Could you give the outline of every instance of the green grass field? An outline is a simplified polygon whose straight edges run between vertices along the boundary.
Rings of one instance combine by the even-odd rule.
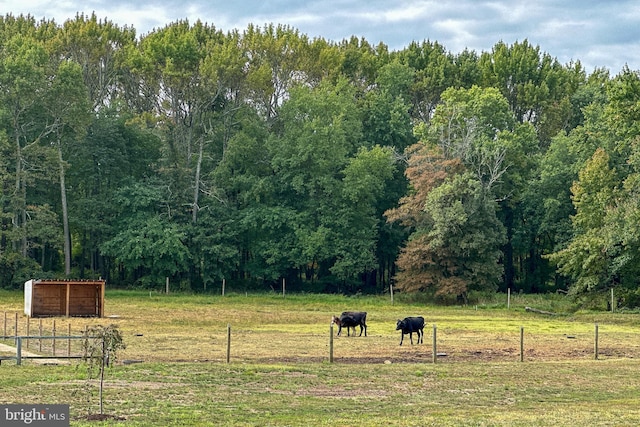
[[[86,325],[115,323],[122,331],[127,347],[107,374],[104,400],[105,412],[124,419],[99,422],[82,420],[81,416],[98,411],[96,383],[87,384],[85,367],[76,360],[67,366],[40,366],[28,360],[21,366],[6,360],[0,367],[0,403],[63,403],[71,405],[72,425],[167,426],[344,426],[635,426],[640,424],[640,390],[637,385],[640,368],[640,314],[575,311],[562,296],[513,296],[508,310],[505,297],[491,298],[466,307],[435,307],[398,297],[393,305],[383,296],[348,297],[327,295],[231,295],[225,296],[172,294],[167,295],[138,291],[107,291],[105,319],[55,318],[57,330],[80,333]],[[368,311],[368,337],[334,337],[334,363],[329,363],[329,336],[331,315],[346,310]],[[394,321],[409,315],[422,315],[426,318],[425,344],[411,346],[407,339],[401,348]],[[22,293],[0,291],[0,316],[7,312],[9,332],[15,333],[15,312],[22,313]],[[432,327],[437,326],[437,363],[433,364]],[[231,363],[226,364],[227,326],[231,327]],[[552,317],[525,311],[525,305],[557,313]],[[520,327],[524,328],[524,362],[520,362]],[[599,330],[598,361],[594,358],[595,323]],[[19,313],[19,334],[24,334],[27,319]],[[50,329],[54,319],[42,319],[45,331]],[[40,320],[30,319],[31,332]],[[66,343],[57,344],[63,353]]]

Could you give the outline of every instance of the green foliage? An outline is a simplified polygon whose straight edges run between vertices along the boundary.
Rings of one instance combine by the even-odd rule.
[[[466,296],[470,290],[494,290],[502,273],[502,266],[498,263],[500,256],[499,246],[504,242],[504,228],[495,215],[495,207],[486,199],[481,185],[470,173],[455,175],[429,193],[425,206],[425,212],[430,219],[431,225],[428,229],[421,231],[419,241],[423,243],[419,254],[424,260],[419,270],[415,258],[403,257],[398,262],[405,270],[398,275],[398,287],[405,290],[428,289],[434,290],[436,296]],[[419,282],[415,283],[418,276]]]
[[[467,71],[454,65],[455,58],[446,52],[446,48],[437,42],[425,41],[420,44],[413,42],[405,49],[398,53],[399,60],[411,68],[414,73],[414,79],[410,88],[413,116],[425,122],[430,119],[440,99],[441,95],[447,88],[456,86],[467,87],[467,85],[459,83],[456,79],[457,74],[463,75]],[[471,82],[477,83],[478,79]]]
[[[36,277],[42,277],[42,270],[39,264],[33,259],[25,257],[20,254],[13,251],[4,251],[0,256],[0,287],[7,289],[19,289],[23,286],[25,282]]]
[[[84,84],[77,90],[87,90],[92,108],[96,110],[111,106],[117,101],[119,85],[127,85],[125,77],[126,73],[122,66],[125,54],[133,44],[136,37],[134,28],[130,27],[121,28],[107,19],[101,20],[93,12],[90,16],[82,14],[76,15],[75,19],[68,19],[63,23],[54,40],[55,50],[65,59],[81,67]]]
[[[584,167],[579,173],[578,179],[571,188],[576,214],[573,218],[573,224],[579,233],[593,229],[599,228],[603,226],[607,209],[611,207],[616,197],[616,181],[615,171],[609,167],[609,157],[604,150],[598,149]]]
[[[484,52],[481,56],[479,63],[482,73],[482,80],[485,85],[498,88],[507,101],[517,121],[533,123],[538,132],[541,142],[545,143],[558,132],[562,130],[570,112],[568,99],[584,78],[584,72],[579,63],[572,67],[563,67],[547,53],[541,52],[539,46],[534,46],[526,40],[509,45],[501,41],[494,46],[491,52]]]
[[[111,239],[103,244],[102,249],[106,255],[112,256],[126,268],[132,271],[140,270],[148,277],[142,282],[152,287],[161,287],[165,277],[171,277],[187,268],[190,256],[189,250],[185,243],[185,233],[174,224],[168,223],[157,217],[152,217],[128,223],[128,227]]]
[[[35,259],[47,276],[75,273],[83,277],[105,277],[112,283],[158,285],[168,276],[190,289],[203,289],[222,279],[268,289],[284,277],[295,288],[383,292],[399,268],[407,288],[463,295],[475,289],[542,291],[560,288],[577,292],[613,288],[633,292],[637,287],[638,259],[637,204],[640,74],[626,68],[613,77],[601,68],[587,76],[579,61],[564,65],[526,40],[510,44],[500,41],[489,52],[451,52],[435,41],[416,42],[397,52],[353,36],[338,43],[310,38],[289,26],[270,24],[225,34],[210,24],[180,20],[136,38],[135,29],[82,13],[63,23],[10,15],[0,18],[0,248],[8,286],[17,286]],[[435,277],[443,287],[434,290]]]
[[[638,95],[634,88],[637,78],[626,72],[612,83],[607,92],[615,102],[610,102],[604,110],[592,109],[589,113],[598,112],[602,115],[586,115],[585,128],[597,130],[592,134],[601,145],[579,171],[578,178],[571,187],[575,214],[572,218],[574,236],[564,248],[551,254],[549,258],[558,265],[561,272],[574,280],[571,291],[578,294],[620,288],[626,293],[637,288],[637,239],[633,223],[637,214],[637,175],[634,168],[635,143],[627,140],[629,130],[634,127],[624,120],[616,122],[620,125],[611,130],[611,114],[622,116],[634,113],[630,103]],[[612,164],[619,165],[619,158],[627,158],[627,164],[612,168]],[[595,119],[601,117],[605,119],[596,123]]]
[[[293,221],[287,224],[294,247],[289,259],[292,267],[319,265],[319,268],[337,268],[342,276],[351,276],[356,272],[348,268],[354,265],[344,264],[346,254],[343,248],[348,247],[341,238],[348,229],[348,235],[355,236],[361,233],[348,228],[354,224],[349,217],[355,214],[348,206],[356,199],[363,202],[364,213],[374,199],[361,199],[363,191],[356,188],[343,190],[345,183],[341,182],[344,175],[347,185],[353,180],[367,188],[365,198],[371,195],[369,185],[379,185],[378,181],[366,182],[366,175],[354,175],[363,172],[363,168],[354,163],[349,166],[350,158],[356,154],[357,147],[361,140],[360,128],[353,92],[344,80],[336,86],[325,84],[314,90],[301,87],[292,91],[290,100],[283,105],[278,119],[283,125],[280,137],[269,138],[268,145],[276,181],[278,204],[286,206],[291,210]],[[374,236],[361,236],[368,247]],[[336,258],[341,259],[343,267],[334,266]],[[372,264],[370,258],[359,270]],[[361,253],[366,256],[374,251],[370,249]],[[367,219],[370,228],[372,223]]]
[[[517,158],[514,152],[508,158],[506,153],[522,147],[513,141],[527,141],[516,136],[505,137],[516,126],[506,102],[497,90],[474,87],[470,89],[448,89],[442,94],[443,102],[428,125],[419,127],[418,131],[430,144],[437,146],[436,153],[442,153],[440,159],[436,156],[417,161],[416,172],[408,169],[407,174],[415,188],[425,189],[404,200],[407,206],[415,205],[419,210],[412,208],[407,212],[411,223],[417,225],[414,233],[398,259],[398,266],[402,269],[397,276],[399,288],[409,291],[431,289],[437,296],[458,296],[465,298],[470,289],[495,289],[504,270],[499,263],[501,255],[499,248],[505,243],[505,227],[496,217],[497,206],[493,192],[511,163],[504,163],[505,158],[512,162]],[[425,187],[420,178],[429,168],[443,171],[441,177]],[[462,168],[458,170],[447,166],[447,159],[458,159]],[[411,154],[422,156],[420,150]],[[397,215],[390,215],[393,220]]]
[[[85,362],[87,370],[87,386],[91,391],[91,380],[95,379],[99,379],[99,414],[104,414],[103,397],[105,372],[107,368],[113,366],[117,361],[118,352],[122,350],[126,349],[122,334],[116,325],[103,326],[97,325],[86,329],[86,337],[83,341],[83,361]],[[90,391],[87,395],[88,403],[87,410],[91,414],[89,401],[90,397]]]
[[[561,272],[570,276],[576,280],[576,284],[572,287],[572,291],[578,293],[602,289],[606,289],[614,278],[609,276],[609,262],[611,255],[609,248],[615,248],[615,243],[610,240],[611,234],[603,233],[605,224],[607,211],[612,205],[615,195],[615,188],[614,173],[609,167],[609,158],[604,150],[598,149],[592,158],[579,173],[579,180],[575,182],[572,188],[573,200],[576,211],[572,221],[576,235],[566,248],[554,254],[550,255],[550,259],[558,264]]]

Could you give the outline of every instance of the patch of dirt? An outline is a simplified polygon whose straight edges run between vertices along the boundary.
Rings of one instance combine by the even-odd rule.
[[[117,389],[122,388],[124,389],[132,387],[137,388],[154,390],[174,387],[177,384],[173,382],[163,382],[141,381],[130,381],[108,380],[104,384],[104,389]],[[64,385],[82,387],[87,385],[87,380],[76,380],[74,381],[59,382],[59,384]],[[98,387],[97,380],[92,380],[90,383],[91,386]]]
[[[76,420],[93,421],[104,421],[108,420],[121,421],[125,421],[126,419],[125,417],[109,414],[88,414],[88,415],[77,417]]]
[[[351,399],[356,400],[363,398],[368,399],[372,399],[383,398],[394,393],[394,390],[375,390],[358,388],[354,389],[346,389],[324,386],[319,386],[315,387],[312,387],[302,390],[295,391],[297,396],[310,396],[324,398]]]

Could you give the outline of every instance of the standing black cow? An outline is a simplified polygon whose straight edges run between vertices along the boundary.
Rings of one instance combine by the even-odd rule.
[[[413,345],[412,335],[415,331],[418,336],[418,344],[423,342],[424,317],[406,317],[405,319],[397,321],[397,325],[396,330],[402,330],[400,345],[402,345],[404,336],[405,334],[409,334],[411,343]]]
[[[338,325],[337,337],[341,335],[341,331],[343,327],[347,327],[348,336],[350,336],[350,332],[353,328],[354,335],[355,337],[355,327],[358,326],[358,323],[353,316],[341,315],[340,317],[332,316],[332,323]]]
[[[340,336],[342,327],[347,327],[348,336],[350,336],[350,328],[353,328],[355,337],[355,327],[358,326],[360,327],[360,336],[362,336],[363,330],[366,338],[367,334],[367,329],[366,320],[367,312],[343,312],[339,317],[333,316],[332,322],[338,325],[338,329],[337,336]]]

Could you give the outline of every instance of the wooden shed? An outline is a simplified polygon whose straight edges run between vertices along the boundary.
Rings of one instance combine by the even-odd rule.
[[[33,279],[26,282],[24,291],[25,305],[25,315],[32,317],[61,316],[98,317],[104,317],[104,302],[105,280],[53,280]]]

